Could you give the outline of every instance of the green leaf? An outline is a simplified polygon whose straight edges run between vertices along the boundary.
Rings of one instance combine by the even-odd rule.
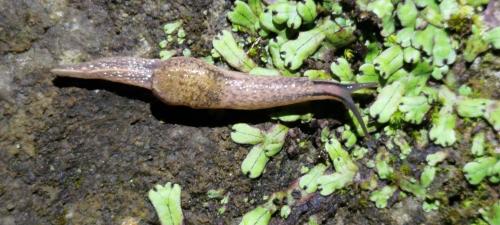
[[[355,134],[353,133],[348,126],[344,126],[348,128],[350,129],[347,129],[346,129],[342,132],[341,137],[342,140],[345,141],[344,146],[349,149],[355,145],[357,141],[357,138]]]
[[[312,193],[316,191],[318,187],[318,183],[317,181],[320,176],[326,171],[327,167],[327,166],[321,163],[319,164],[318,164],[313,168],[306,174],[299,179],[299,187],[303,189],[308,193]]]
[[[280,50],[281,46],[286,40],[282,38],[277,37],[276,40],[273,39],[269,41],[268,49],[271,56],[272,61],[274,66],[279,69],[282,70],[286,69],[285,68],[285,65],[283,59],[282,60]]]
[[[401,180],[399,185],[401,189],[407,192],[411,193],[415,196],[420,199],[424,199],[426,196],[426,191],[424,187],[418,183],[407,181],[409,180]]]
[[[457,101],[457,114],[463,117],[473,118],[482,116],[486,113],[486,109],[490,101],[491,100],[485,99],[478,99],[466,98],[462,98]]]
[[[238,25],[245,28],[250,31],[254,32],[257,30],[258,22],[259,21],[257,17],[252,10],[248,4],[242,1],[237,0],[234,3],[235,6],[233,10],[228,13],[228,18],[232,23],[234,25]]]
[[[429,133],[429,137],[433,142],[442,146],[450,146],[456,142],[456,133],[454,129],[456,125],[456,117],[452,111],[449,107],[442,107],[438,115],[432,119],[432,127]]]
[[[250,151],[242,163],[241,168],[243,174],[247,175],[251,178],[256,178],[260,176],[264,170],[265,166],[269,160],[269,157],[267,157],[264,150],[261,145],[255,145]]]
[[[254,14],[255,15],[259,16],[263,11],[263,6],[261,0],[248,0],[248,4]]]
[[[432,55],[433,64],[437,66],[441,67],[448,64],[452,64],[456,58],[456,53],[453,46],[450,38],[447,33],[443,30],[429,24],[425,29],[420,31],[416,31],[414,36],[412,40],[412,45],[417,49],[421,49],[427,53],[428,55]]]
[[[495,163],[496,165],[498,160],[494,157],[479,157],[481,158],[477,158],[472,162],[470,162],[465,165],[463,169],[466,174],[465,175],[469,183],[475,185],[479,184],[482,180],[488,176],[492,176],[496,174],[500,176],[500,168],[496,172]]]
[[[371,1],[367,6],[367,10],[374,13],[381,19],[382,23],[382,29],[381,34],[385,37],[386,37],[393,33],[395,29],[395,24],[393,15],[394,7],[392,1],[388,0],[374,0],[376,1]]]
[[[438,92],[435,88],[431,87],[423,87],[422,89],[422,93],[427,97],[428,101],[430,104],[437,101],[438,97]]]
[[[457,96],[450,90],[445,86],[443,84],[439,89],[438,94],[439,100],[447,110],[451,112],[452,110],[453,105],[457,102]]]
[[[423,8],[430,4],[434,4],[435,3],[434,0],[414,0],[414,1],[416,5],[417,6],[421,8]]]
[[[364,132],[362,127],[360,123],[356,118],[352,111],[349,111],[348,113],[351,121],[355,128],[355,130],[358,136],[363,137],[366,135]],[[368,125],[369,119],[369,117],[364,115],[364,110],[359,113],[361,113],[361,117],[363,121],[366,125]],[[374,131],[375,130],[374,127],[373,127],[367,126],[368,132]],[[350,140],[355,142],[358,140]]]
[[[394,144],[396,144],[399,148],[401,153],[400,154],[400,159],[406,159],[409,154],[411,153],[412,149],[410,145],[406,139],[405,140],[406,134],[400,130],[399,129],[393,139]]]
[[[161,50],[159,54],[161,60],[166,60],[172,57],[176,54],[176,51],[174,50]]]
[[[378,57],[374,59],[374,63],[375,67],[379,72],[380,70],[380,74],[383,78],[387,78],[402,67],[403,65],[403,61],[404,57],[402,49],[399,46],[395,45],[383,51]]]
[[[296,13],[296,6],[287,1],[278,1],[268,6],[268,10],[272,12],[273,18],[273,22],[277,24],[282,24],[286,23],[289,19],[291,13]]]
[[[186,49],[183,50],[182,53],[184,57],[190,57],[191,55],[191,50],[186,48]]]
[[[411,74],[415,77],[429,77],[429,74],[432,72],[433,68],[430,64],[429,62],[424,60],[418,63],[411,72]],[[428,80],[426,80],[422,83],[426,84],[424,83]],[[414,94],[417,95],[418,95],[418,93]]]
[[[386,16],[382,18],[382,28],[381,35],[385,37],[387,37],[395,32],[395,20],[393,16],[392,15],[390,16]]]
[[[381,53],[382,49],[381,44],[377,42],[368,42],[364,45],[366,45],[368,51],[365,56],[364,60],[365,64],[363,65],[370,64],[371,64],[376,57]],[[362,70],[361,67],[360,70]]]
[[[381,90],[379,95],[377,96],[376,100],[370,108],[370,115],[374,118],[378,117],[377,121],[380,123],[384,123],[388,122],[391,117],[397,110],[400,103],[402,99],[403,94],[405,90],[405,84],[400,81],[396,81],[391,84],[386,86]]]
[[[304,76],[307,77],[312,80],[331,80],[332,78],[330,74],[322,70],[308,70],[304,72]]]
[[[297,29],[301,26],[302,22],[302,18],[299,15],[296,8],[297,8],[296,5],[293,5],[291,8],[290,12],[289,10],[289,17],[287,21],[287,27],[289,27],[291,29]]]
[[[265,29],[272,32],[277,33],[281,32],[282,29],[279,29],[275,24],[273,21],[272,11],[268,11],[261,14],[260,14],[259,18],[260,26]]]
[[[316,5],[314,1],[315,0],[304,0],[306,1],[301,1],[297,3],[297,11],[304,21],[309,23],[314,21],[317,15]]]
[[[172,34],[179,29],[182,25],[182,21],[178,20],[170,23],[168,23],[163,26],[163,31],[164,29],[165,34],[170,35]]]
[[[325,145],[325,150],[328,152],[329,156],[333,163],[336,171],[352,170],[356,170],[357,172],[357,167],[352,161],[349,156],[348,152],[343,149],[339,141],[335,138],[331,138]]]
[[[246,54],[243,49],[238,46],[234,38],[231,33],[231,32],[224,30],[221,35],[216,36],[213,41],[213,45],[215,49],[225,60],[228,64],[237,69],[243,72],[248,72],[257,66]]]
[[[233,132],[231,132],[231,139],[235,142],[241,144],[250,144],[254,145],[260,143],[264,141],[264,135],[259,129],[252,127],[247,124],[241,123],[239,123],[232,126]]]
[[[443,18],[445,20],[449,20],[451,16],[459,11],[460,7],[459,9],[460,6],[456,0],[443,0],[439,5],[440,10]]]
[[[439,29],[431,25],[429,25],[423,30],[416,31],[414,36],[412,40],[412,45],[417,49],[421,49],[427,53],[428,55],[432,55],[432,51],[434,46],[434,40],[433,42],[434,37],[434,33]]]
[[[326,143],[327,143],[330,137],[331,133],[328,127],[324,127],[321,131],[320,136],[321,142]]]
[[[301,114],[303,115],[297,114],[287,114],[287,113],[286,109],[283,113],[281,112],[280,112],[274,116],[272,116],[272,119],[277,119],[284,122],[295,122],[300,120],[302,123],[306,123],[311,121],[313,118],[313,114],[311,113]]]
[[[500,200],[496,200],[498,201],[493,205],[485,210],[482,210],[482,209],[479,211],[484,219],[491,225],[495,225],[500,224]]]
[[[414,96],[412,97],[404,97],[401,99],[401,103],[399,106],[399,110],[404,113],[404,120],[411,123],[416,124],[420,124],[422,121],[427,112],[429,111],[431,107],[428,103],[427,97],[423,96]]]
[[[408,78],[409,73],[403,68],[401,68],[388,77],[386,84],[389,84],[394,82],[395,81],[399,80],[403,82],[404,80],[405,82],[409,79]]]
[[[271,218],[271,212],[267,209],[260,206],[245,214],[242,219],[241,223],[238,225],[268,225]]]
[[[362,75],[360,76],[356,76],[356,81],[359,83],[379,83],[379,77],[378,73],[377,73],[374,65],[369,63],[365,63],[359,67],[359,69],[362,73]]]
[[[287,68],[291,70],[295,70],[299,68],[303,64],[304,60],[313,54],[318,48],[325,37],[323,29],[326,29],[325,25],[300,33],[297,39],[288,41],[281,46],[280,56],[284,59],[284,64]]]
[[[379,18],[383,18],[387,16],[391,16],[394,10],[394,7],[391,1],[389,0],[377,0],[370,2],[367,6],[367,10],[368,10],[376,14]]]
[[[445,160],[448,155],[448,153],[444,151],[438,151],[438,152],[431,154],[427,155],[426,158],[427,164],[430,166],[434,166],[441,162]]]
[[[372,192],[369,199],[374,202],[375,202],[377,208],[384,208],[388,205],[387,204],[388,199],[392,197],[397,188],[393,186],[384,186],[382,189]]]
[[[181,200],[180,202],[181,194],[181,187],[177,184],[173,184],[168,182],[165,186],[157,185],[152,189],[148,192],[148,196],[156,211],[162,225],[179,225],[183,224],[183,215],[181,207]]]
[[[484,155],[485,151],[484,150],[485,134],[484,132],[480,132],[473,136],[471,151],[474,156],[480,156]]]
[[[249,73],[249,74],[257,76],[279,76],[281,75],[279,71],[278,70],[269,68],[255,67]]]
[[[355,160],[357,160],[361,159],[368,153],[368,149],[364,147],[359,147],[361,146],[356,145],[352,151],[352,155]]]
[[[346,59],[341,57],[337,59],[337,63],[333,62],[330,67],[332,72],[338,77],[339,77],[342,82],[352,82],[354,77],[350,64],[348,63]]]
[[[291,210],[290,206],[286,205],[285,205],[281,207],[280,212],[280,216],[285,219],[289,217],[288,216],[291,214]]]
[[[456,54],[451,42],[451,40],[447,33],[444,30],[440,29],[436,29],[434,35],[433,40],[434,44],[432,52],[433,58],[433,64],[439,66],[443,66],[447,64],[451,64],[455,61],[456,57]]]
[[[324,175],[318,178],[317,181],[319,185],[321,195],[328,195],[332,193],[336,190],[340,189],[344,187],[352,182],[358,170],[358,168],[354,162],[351,159],[349,155],[346,151],[342,149],[340,142],[333,137],[329,142],[325,144],[325,148],[329,155],[333,163],[336,172],[332,174],[328,175]]]
[[[484,33],[483,39],[487,42],[491,44],[495,49],[500,49],[500,27],[496,27]]]
[[[320,225],[320,222],[319,224],[318,219],[316,215],[312,215],[314,216],[310,216],[307,222],[307,225]]]
[[[479,29],[479,28],[474,29],[473,27],[473,34],[469,36],[466,42],[465,43],[465,49],[463,53],[464,57],[464,58],[467,62],[471,62],[480,54],[488,50],[489,48],[489,43],[483,39],[483,35],[478,31],[475,31]]]
[[[404,61],[407,63],[416,63],[420,61],[420,51],[412,47],[409,47],[404,49]]]
[[[402,47],[406,48],[410,46],[412,38],[415,32],[413,28],[404,28],[400,30],[399,30],[396,36],[397,37],[397,41]]]
[[[428,4],[420,13],[425,20],[434,26],[443,27],[443,17],[441,14],[439,7],[433,2],[430,3],[432,4]]]
[[[182,28],[179,28],[177,35],[179,45],[180,44],[182,44],[184,39],[185,39],[186,35],[186,34],[185,30],[181,27]]]
[[[426,166],[424,169],[424,170],[421,175],[420,180],[421,185],[425,188],[429,187],[429,186],[432,182],[434,179],[436,172],[437,168],[433,166]]]
[[[210,199],[223,199],[224,197],[225,190],[221,188],[219,189],[211,189],[207,191],[207,197]]]
[[[159,47],[162,49],[166,48],[168,44],[168,41],[167,40],[163,40],[159,43]]]
[[[375,164],[378,175],[380,178],[381,179],[392,179],[392,178],[394,174],[394,169],[389,165],[390,159],[390,155],[387,153],[389,152],[381,151],[376,155],[376,160]]]
[[[439,209],[440,202],[437,200],[435,200],[431,202],[427,201],[424,201],[423,206],[422,204],[422,208],[425,212],[429,212],[434,211]]]
[[[446,74],[449,70],[449,68],[446,64],[445,66],[439,67],[435,66],[432,72],[432,77],[436,79],[436,80],[440,80],[442,79],[444,74]]]
[[[333,23],[329,20],[327,20],[321,25],[322,29],[326,36],[326,40],[335,48],[340,48],[349,44],[356,40],[356,35],[354,35],[356,28],[353,21],[346,19],[342,17],[338,17],[334,19],[335,23]]]
[[[486,120],[490,123],[497,132],[500,131],[500,101],[490,101],[490,104],[487,106],[485,115],[484,116]]]
[[[288,127],[285,126],[280,124],[275,124],[265,135],[265,139],[263,144],[263,148],[266,155],[266,156],[271,157],[277,154],[282,148],[285,141],[285,138],[288,131]]]
[[[346,171],[342,172],[335,173],[328,175],[324,175],[320,177],[319,177],[317,181],[320,186],[319,185],[321,195],[326,196],[331,194],[337,190],[342,188],[346,186],[351,183],[354,178],[355,174],[351,171]]]
[[[397,15],[400,21],[402,26],[407,27],[411,27],[411,28],[415,27],[415,24],[418,13],[418,11],[413,1],[404,1],[404,3],[399,3],[397,10]]]

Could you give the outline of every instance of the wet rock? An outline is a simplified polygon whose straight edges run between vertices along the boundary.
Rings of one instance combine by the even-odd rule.
[[[500,1],[496,0],[491,0],[488,4],[486,9],[483,13],[484,20],[488,26],[492,28],[495,27],[500,26]]]
[[[53,1],[48,4],[33,0],[21,0],[17,1],[1,0],[0,5],[1,10],[0,13],[0,55],[1,55],[7,52],[22,52],[29,49],[34,41],[42,37],[46,31],[60,19],[62,14],[59,8],[63,7],[66,1],[59,0]]]

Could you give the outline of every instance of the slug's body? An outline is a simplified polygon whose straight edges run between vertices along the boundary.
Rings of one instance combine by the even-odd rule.
[[[221,69],[196,58],[177,57],[164,61],[153,59],[146,59],[126,57],[108,58],[59,69],[53,69],[52,72],[59,75],[87,79],[102,79],[141,87],[149,89],[164,102],[168,104],[188,106],[194,108],[221,109],[235,109],[248,110],[269,108],[314,100],[331,99],[342,101],[355,115],[367,134],[366,128],[356,107],[351,97],[351,92],[360,88],[373,87],[375,84],[357,84],[345,85],[327,81],[317,81],[304,78],[295,78],[271,76],[253,76],[243,73]]]

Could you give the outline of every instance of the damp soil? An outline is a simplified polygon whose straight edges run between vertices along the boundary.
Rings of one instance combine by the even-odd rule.
[[[347,121],[344,107],[338,103],[316,103],[311,107],[316,110],[319,118],[309,123],[288,124],[291,130],[284,150],[270,161],[263,176],[257,179],[249,179],[240,172],[240,165],[250,147],[236,144],[230,140],[231,125],[238,122],[250,123],[262,128],[270,127],[269,116],[272,111],[195,110],[182,107],[168,106],[160,102],[146,90],[102,81],[86,81],[56,77],[48,71],[57,65],[79,62],[106,56],[133,56],[153,58],[158,55],[158,42],[164,38],[161,25],[179,19],[190,22],[184,26],[193,56],[204,56],[210,53],[212,37],[229,26],[225,16],[233,2],[221,0],[158,1],[54,0],[50,1],[22,0],[0,0],[0,225],[27,224],[160,224],[146,193],[155,185],[173,182],[182,185],[182,205],[186,224],[238,224],[243,214],[265,201],[265,197],[290,187],[300,175],[301,166],[312,166],[326,159],[317,137],[324,126],[337,126]],[[420,201],[410,196],[398,202],[390,202],[391,209],[377,209],[368,199],[368,193],[360,188],[363,179],[374,172],[368,168],[360,168],[363,174],[351,188],[327,197],[313,195],[303,204],[294,208],[287,221],[275,217],[271,224],[303,224],[312,215],[316,215],[323,224],[420,224],[465,223],[477,214],[460,209],[460,202],[475,195],[456,165],[463,165],[465,153],[459,151],[444,165],[449,169],[432,188],[445,191],[443,204],[448,205],[441,212],[423,213]],[[410,173],[417,170],[425,155],[443,149],[429,145],[410,156]],[[220,213],[220,199],[210,199],[206,193],[210,190],[220,190],[230,198],[224,213]],[[498,85],[498,68],[491,66],[491,77]],[[307,145],[299,147],[298,140],[306,140]],[[489,188],[478,193],[492,193]],[[378,143],[379,148],[384,146],[382,138]],[[373,151],[366,157],[374,158]],[[498,97],[498,91],[490,95]],[[480,122],[479,127],[488,125]]]

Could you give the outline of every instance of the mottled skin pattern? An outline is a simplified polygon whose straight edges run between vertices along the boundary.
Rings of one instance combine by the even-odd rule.
[[[182,105],[194,108],[218,108],[224,96],[223,91],[224,86],[221,81],[225,78],[220,77],[217,68],[204,68],[204,63],[200,60],[186,60],[186,58],[173,58],[161,64],[153,73],[152,90],[161,100],[168,104],[175,105]]]
[[[342,101],[355,115],[367,134],[365,125],[351,97],[351,92],[361,88],[374,87],[374,84],[354,84],[344,85],[329,81],[317,81],[304,78],[294,78],[274,76],[251,76],[247,74],[223,69],[216,67],[196,58],[182,57],[176,57],[165,61],[127,57],[106,58],[90,62],[58,69],[53,69],[52,72],[59,75],[87,79],[102,79],[141,87],[149,89],[164,102],[168,104],[188,106],[194,108],[251,110],[268,108],[287,105],[314,100],[331,99]]]

